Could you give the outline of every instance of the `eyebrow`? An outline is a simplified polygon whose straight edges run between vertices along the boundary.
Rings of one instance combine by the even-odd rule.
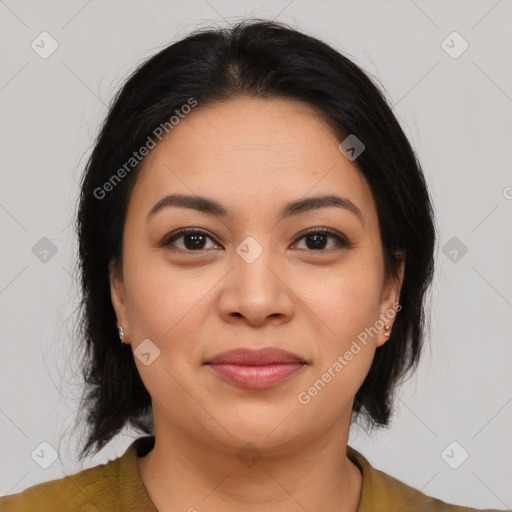
[[[361,224],[365,224],[363,215],[361,211],[351,200],[334,195],[320,195],[306,198],[290,202],[284,205],[278,212],[278,218],[283,219],[310,211],[328,207],[336,207],[344,209],[350,212],[356,216]],[[164,209],[174,207],[179,207],[192,209],[206,214],[225,218],[230,216],[230,212],[222,205],[215,200],[202,196],[194,195],[172,194],[160,199],[151,209],[148,213],[146,219],[147,221],[158,212]]]

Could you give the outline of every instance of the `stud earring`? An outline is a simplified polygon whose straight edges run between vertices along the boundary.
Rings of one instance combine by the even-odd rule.
[[[121,343],[125,343],[125,334],[123,328],[120,326],[118,326],[119,335],[121,342]]]
[[[388,337],[389,337],[391,333],[391,329],[390,325],[385,325],[384,328],[385,330],[384,335]]]

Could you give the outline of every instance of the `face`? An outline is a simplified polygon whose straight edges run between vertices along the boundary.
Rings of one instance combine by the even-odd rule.
[[[155,428],[185,432],[200,442],[226,449],[239,447],[249,440],[262,449],[294,448],[334,427],[348,430],[354,396],[367,375],[376,349],[386,341],[383,324],[393,325],[393,305],[398,302],[404,267],[397,280],[386,281],[376,207],[370,189],[351,161],[338,148],[340,141],[327,124],[310,106],[294,100],[240,98],[202,108],[199,104],[149,153],[130,198],[123,237],[123,275],[111,272],[112,299],[118,321],[131,345],[138,371],[152,399]],[[271,346],[295,353],[306,363],[292,376],[264,389],[248,388],[224,379],[206,363],[222,352],[238,348],[256,349]],[[225,214],[168,204],[149,214],[156,204],[170,194],[205,197],[223,207]],[[338,206],[331,202],[307,209],[288,208],[288,216],[281,213],[287,204],[327,195],[345,199]],[[177,233],[185,228],[193,233]],[[149,354],[139,359],[139,351]]]

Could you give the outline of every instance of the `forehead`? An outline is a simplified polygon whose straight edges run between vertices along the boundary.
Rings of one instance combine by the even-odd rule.
[[[277,210],[281,204],[308,196],[326,194],[336,194],[347,197],[361,209],[365,217],[375,215],[373,198],[366,182],[355,166],[338,149],[340,141],[328,123],[310,106],[300,101],[285,99],[258,99],[244,97],[203,106],[199,105],[181,120],[147,156],[133,192],[132,201],[146,213],[162,196],[176,192],[212,197],[240,215],[252,215],[263,208]]]

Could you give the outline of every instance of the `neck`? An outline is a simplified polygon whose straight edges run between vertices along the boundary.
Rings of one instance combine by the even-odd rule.
[[[159,512],[207,510],[211,512],[221,511],[226,512],[243,510],[249,512],[281,512],[303,510],[321,510],[327,512],[357,512],[361,493],[362,479],[360,471],[346,456],[348,433],[340,437],[340,431],[334,428],[300,446],[290,444],[262,451],[247,443],[238,449],[206,445],[176,427],[169,430],[169,424],[162,435],[155,423],[155,445],[151,453],[137,459],[137,466],[145,487],[152,501]]]

